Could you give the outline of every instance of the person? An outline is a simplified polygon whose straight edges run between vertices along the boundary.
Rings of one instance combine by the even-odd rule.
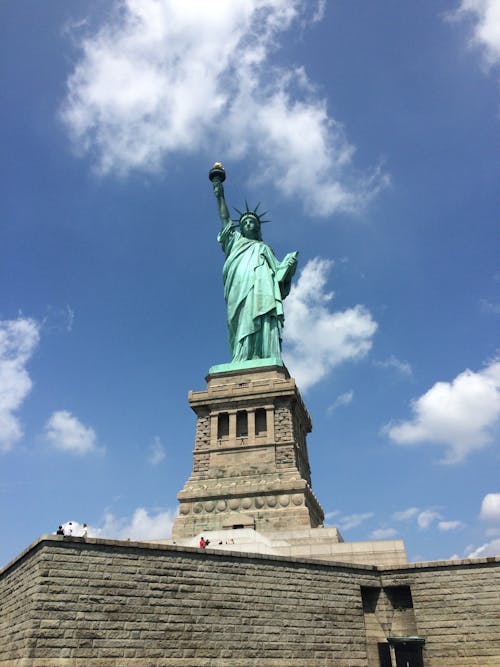
[[[199,542],[199,545],[200,549],[204,549],[206,547],[206,543],[202,535]]]
[[[72,536],[73,532],[73,525],[71,521],[69,521],[64,528],[64,535],[67,536]]]
[[[261,230],[262,220],[256,209],[242,212],[238,221],[239,232],[230,219],[221,178],[211,177],[222,227],[217,237],[226,256],[223,271],[224,293],[227,306],[227,322],[232,363],[260,359],[272,359],[281,361],[281,343],[284,320],[283,301],[290,292],[292,278],[297,266],[297,252],[287,254],[281,262],[277,259],[272,250],[262,239]],[[219,168],[218,173],[224,173],[221,164]]]
[[[59,525],[58,529],[56,533],[58,535],[64,535],[64,531],[62,525]]]
[[[86,538],[88,534],[88,527],[86,523],[83,523],[82,531],[81,536],[81,537]]]

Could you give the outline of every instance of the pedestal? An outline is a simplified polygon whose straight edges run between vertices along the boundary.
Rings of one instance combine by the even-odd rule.
[[[178,493],[179,515],[174,524],[172,538],[190,537],[205,531],[229,528],[253,528],[258,531],[275,531],[317,527],[322,525],[324,516],[322,508],[312,492],[306,438],[312,427],[310,418],[295,383],[284,366],[270,366],[209,373],[206,390],[189,393],[189,402],[197,417],[193,470],[183,489]]]

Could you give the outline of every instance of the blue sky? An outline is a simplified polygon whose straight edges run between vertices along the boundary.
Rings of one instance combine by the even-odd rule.
[[[500,11],[495,0],[400,2],[254,0],[180,3],[155,0],[72,3],[28,0],[0,4],[1,150],[0,301],[0,563],[7,562],[41,534],[66,521],[88,522],[90,535],[140,539],[168,537],[179,491],[190,473],[195,421],[187,402],[188,389],[202,389],[209,366],[229,361],[221,273],[223,256],[216,240],[219,223],[207,171],[219,159],[227,169],[226,197],[233,207],[261,202],[273,221],[264,227],[265,239],[279,256],[298,249],[300,266],[286,308],[284,357],[302,392],[314,424],[309,440],[313,487],[331,525],[337,525],[346,539],[404,538],[411,561],[500,553],[500,448],[499,263]]]

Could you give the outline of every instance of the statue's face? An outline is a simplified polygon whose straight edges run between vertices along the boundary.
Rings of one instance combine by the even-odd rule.
[[[258,220],[255,216],[251,215],[247,215],[240,221],[240,226],[241,234],[246,238],[258,240],[260,236],[260,224]]]

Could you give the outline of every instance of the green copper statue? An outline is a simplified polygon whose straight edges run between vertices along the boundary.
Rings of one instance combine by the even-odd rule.
[[[209,174],[217,201],[221,225],[221,230],[217,237],[226,256],[223,272],[229,339],[232,356],[231,367],[251,366],[244,362],[256,361],[255,365],[270,364],[281,364],[281,335],[284,319],[282,302],[289,293],[297,264],[297,252],[287,254],[282,262],[278,261],[270,247],[262,241],[261,224],[265,222],[257,212],[258,206],[253,210],[237,211],[240,215],[235,226],[230,218],[224,195],[223,182],[225,178],[225,171],[220,163],[215,163]]]

